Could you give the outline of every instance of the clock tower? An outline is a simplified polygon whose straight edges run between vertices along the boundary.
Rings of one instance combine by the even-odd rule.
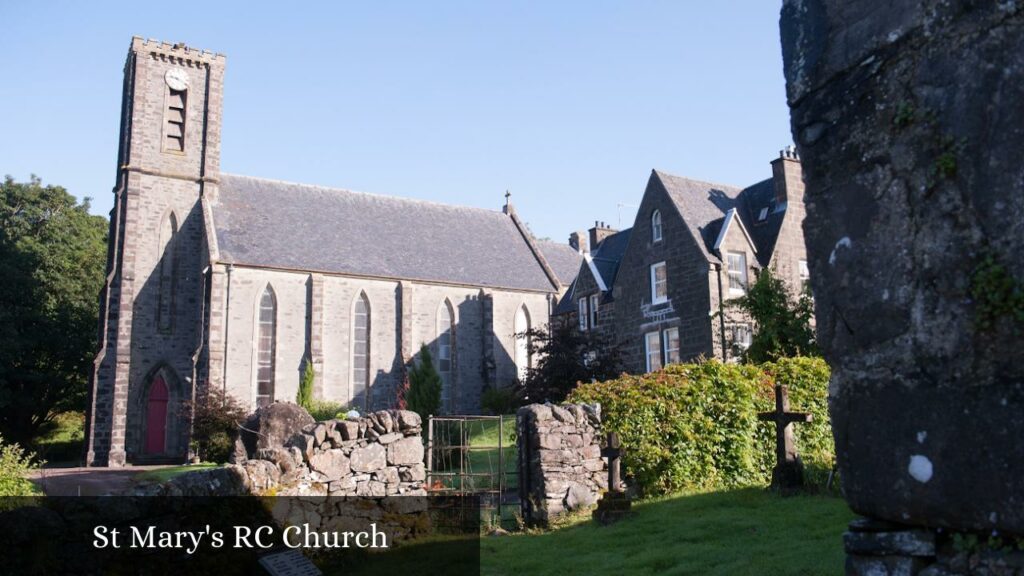
[[[196,364],[205,329],[204,306],[208,252],[201,199],[216,195],[218,182],[224,56],[188,47],[134,37],[125,63],[114,207],[111,212],[106,286],[101,294],[100,347],[91,377],[87,430],[87,464],[117,466],[127,463],[183,461],[188,451],[189,418],[183,404],[194,396],[198,370]]]

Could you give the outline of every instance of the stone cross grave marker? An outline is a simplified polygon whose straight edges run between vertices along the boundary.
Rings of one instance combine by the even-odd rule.
[[[608,491],[621,492],[620,461],[622,453],[620,440],[616,432],[610,432],[607,436],[607,447],[601,451],[603,456],[608,458]]]
[[[800,489],[803,485],[803,467],[795,443],[791,424],[812,422],[813,417],[810,413],[793,412],[789,411],[788,387],[783,385],[775,385],[775,410],[771,412],[764,412],[758,414],[759,420],[774,422],[776,427],[776,448],[777,462],[773,471],[771,486],[783,493],[790,493]]]
[[[604,525],[610,524],[629,515],[631,508],[631,500],[622,488],[620,469],[620,463],[623,450],[617,433],[611,431],[607,436],[607,446],[602,450],[601,455],[608,458],[608,490],[602,497],[592,515],[597,522]]]

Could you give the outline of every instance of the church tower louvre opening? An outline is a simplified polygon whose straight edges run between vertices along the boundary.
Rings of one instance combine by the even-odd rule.
[[[224,56],[175,44],[134,37],[125,64],[114,207],[110,215],[110,253],[107,282],[101,295],[100,346],[91,375],[86,458],[89,465],[121,466],[128,462],[182,461],[188,452],[188,423],[180,406],[192,397],[197,381],[204,380],[195,365],[205,332],[204,307],[193,304],[205,300],[207,258],[201,197],[216,194],[218,180]],[[168,418],[161,431],[147,414],[148,393],[155,373],[175,375],[160,378],[166,389]]]

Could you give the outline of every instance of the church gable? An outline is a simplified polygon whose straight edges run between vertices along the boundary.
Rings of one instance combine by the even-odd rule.
[[[218,195],[210,207],[220,262],[289,270],[298,270],[434,282],[458,285],[550,292],[556,289],[541,263],[509,215],[500,212],[232,175],[222,175]]]

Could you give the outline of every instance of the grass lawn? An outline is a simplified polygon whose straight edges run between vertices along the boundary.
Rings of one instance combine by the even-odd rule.
[[[136,483],[158,483],[165,482],[181,474],[220,467],[220,464],[210,463],[201,463],[190,465],[174,466],[150,470],[138,473],[133,479]]]
[[[81,464],[84,444],[84,425],[85,417],[83,412],[65,412],[56,415],[51,423],[44,429],[42,434],[35,442],[33,449],[38,457],[46,461],[49,466],[71,466]]]
[[[497,537],[484,537],[481,543],[482,575],[648,574],[737,575],[811,575],[842,574],[845,560],[841,535],[854,516],[842,499],[823,496],[779,497],[757,488],[681,495],[634,504],[634,516],[608,527],[601,527],[588,520],[579,519],[573,524],[554,530]]]
[[[465,454],[465,459],[462,465],[467,472],[480,475],[467,477],[463,480],[467,489],[498,489],[498,481],[492,475],[499,471],[499,428],[497,419],[469,420],[461,424],[454,422],[435,422],[435,442],[457,444],[460,433],[465,433],[468,437],[469,450]],[[503,415],[500,433],[503,435],[500,452],[503,457],[501,468],[505,471],[505,489],[514,490],[517,485],[517,453],[515,433],[516,415]],[[441,471],[458,471],[460,466],[458,452],[438,450],[436,454],[435,468]],[[458,482],[452,477],[441,477],[442,483],[451,488],[458,488]]]

